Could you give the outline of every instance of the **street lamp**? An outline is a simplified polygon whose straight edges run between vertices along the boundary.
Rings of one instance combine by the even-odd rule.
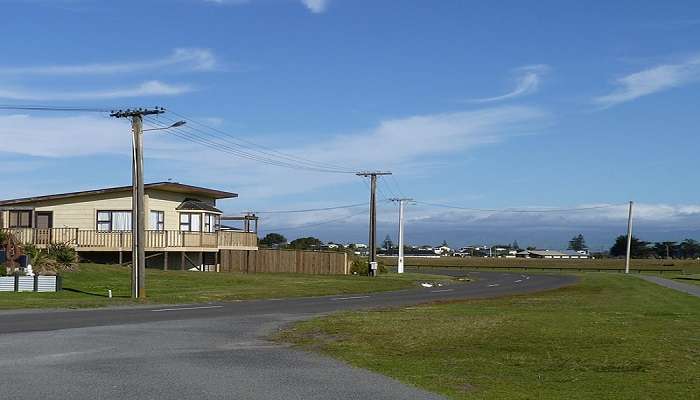
[[[143,129],[143,132],[150,131],[162,130],[179,127],[185,125],[186,123],[186,121],[177,121],[171,125],[166,127],[157,128]]]

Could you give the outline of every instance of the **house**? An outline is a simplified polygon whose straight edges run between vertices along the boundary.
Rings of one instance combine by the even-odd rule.
[[[35,245],[40,248],[55,243],[66,243],[75,247],[81,257],[89,260],[121,263],[130,258],[132,237],[131,230],[132,186],[124,186],[93,190],[5,200],[0,200],[0,229],[14,233],[21,242]],[[145,185],[145,206],[147,222],[146,242],[147,266],[175,267],[185,269],[207,265],[216,265],[220,250],[257,250],[257,218],[253,216],[231,217],[225,219],[243,221],[243,228],[239,230],[223,228],[221,224],[223,213],[216,205],[217,200],[238,197],[234,193],[171,182],[158,182]]]
[[[556,259],[587,259],[591,256],[586,252],[581,252],[569,250],[556,251],[550,250],[525,250],[517,253],[515,257],[524,258]]]

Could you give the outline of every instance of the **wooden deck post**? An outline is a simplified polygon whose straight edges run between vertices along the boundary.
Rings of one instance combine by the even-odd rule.
[[[123,253],[121,249],[122,248],[120,248],[118,256],[118,260],[120,265],[123,265]]]
[[[164,252],[164,262],[163,267],[164,265],[164,270],[168,271],[168,254],[167,250],[165,251]]]
[[[204,258],[203,254],[204,254],[201,250],[198,254],[198,264],[201,271],[204,271]],[[200,237],[201,239],[201,236]]]
[[[181,270],[185,271],[185,258],[186,256],[184,251],[182,251],[181,254]]]
[[[219,256],[219,251],[215,252],[215,264],[216,272],[222,272],[220,271]]]

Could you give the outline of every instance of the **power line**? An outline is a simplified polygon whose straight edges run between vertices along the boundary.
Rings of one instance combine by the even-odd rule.
[[[210,139],[199,134],[200,130],[186,126],[177,127],[170,131],[169,134],[182,139],[205,146],[218,151],[239,157],[266,164],[294,169],[299,169],[320,172],[345,173],[344,171],[339,171],[308,167],[303,165],[294,164],[264,157],[238,149],[224,142]],[[166,125],[158,122],[150,122],[158,126],[164,126]]]
[[[538,213],[561,212],[571,212],[613,208],[623,206],[624,204],[607,205],[587,207],[575,208],[547,209],[542,209],[538,210],[532,209],[485,209],[465,207],[456,206],[434,203],[415,201],[415,203],[429,206],[461,210],[483,212],[521,213]]]
[[[331,219],[329,220],[325,220],[321,222],[301,225],[283,227],[271,228],[268,229],[266,228],[262,230],[269,231],[278,231],[304,228],[313,227],[348,219],[360,215],[367,213],[365,210],[359,212],[348,215],[338,218]]]
[[[60,111],[81,112],[95,112],[106,113],[111,111],[113,109],[99,108],[92,108],[76,106],[54,106],[32,105],[0,105],[0,110],[6,110],[29,111],[55,111],[62,112]]]
[[[271,158],[240,149],[236,144],[215,135],[213,140],[205,136],[212,136],[212,135],[200,129],[185,125],[169,132],[172,135],[192,142],[200,144],[218,151],[254,161],[276,166],[309,171],[335,173],[353,173],[351,172],[310,166],[302,164]],[[166,118],[166,120],[173,121]]]
[[[197,130],[206,135],[222,139],[239,148],[248,149],[244,151],[256,152],[286,162],[313,168],[316,169],[323,169],[340,173],[355,173],[351,169],[345,167],[330,163],[315,161],[302,157],[296,156],[279,151],[253,142],[236,136],[220,129],[215,128],[181,114],[173,113],[175,115],[191,122],[194,124],[202,127],[209,131]]]
[[[332,210],[353,208],[361,206],[366,206],[368,203],[358,203],[356,204],[344,205],[331,207],[310,209],[290,210],[285,210],[263,211],[255,211],[256,214],[274,214],[295,213],[301,213],[321,211],[325,211]]]

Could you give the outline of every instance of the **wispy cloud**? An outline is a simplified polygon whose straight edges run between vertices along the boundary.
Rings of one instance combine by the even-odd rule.
[[[511,91],[505,94],[493,97],[474,99],[470,101],[480,103],[494,102],[507,100],[536,92],[539,88],[543,75],[549,71],[549,67],[545,65],[532,65],[518,68],[514,70],[515,78],[515,88]]]
[[[610,93],[606,95],[595,98],[594,102],[600,106],[605,107],[610,107],[619,104],[637,99],[644,96],[682,86],[700,81],[700,56],[694,56],[680,63],[674,64],[666,64],[660,65],[644,70],[627,75],[616,80],[617,88]]]
[[[313,13],[318,14],[322,13],[326,11],[329,4],[330,0],[300,0],[301,3]],[[253,0],[202,0],[206,3],[210,3],[222,5],[243,5],[250,4]]]
[[[0,137],[3,142],[3,152],[42,157],[70,157],[109,153],[118,153],[129,154],[130,137],[128,124],[121,120],[99,117],[94,115],[65,117],[41,117],[26,115],[0,115]]]
[[[301,0],[302,2],[311,12],[316,13],[323,13],[327,9],[329,2],[328,0]]]
[[[56,101],[99,100],[123,98],[158,96],[169,96],[178,95],[190,92],[194,90],[191,86],[182,84],[170,84],[159,81],[148,81],[133,87],[117,88],[89,91],[71,91],[67,90],[55,91],[37,91],[29,89],[6,89],[0,88],[0,99],[18,100],[27,101]]]
[[[34,75],[55,76],[78,75],[107,75],[142,72],[162,69],[167,67],[171,70],[194,71],[210,71],[216,69],[218,65],[217,59],[211,50],[199,48],[177,48],[168,56],[158,59],[130,62],[92,63],[68,65],[23,66],[19,67],[0,66],[0,75]]]

